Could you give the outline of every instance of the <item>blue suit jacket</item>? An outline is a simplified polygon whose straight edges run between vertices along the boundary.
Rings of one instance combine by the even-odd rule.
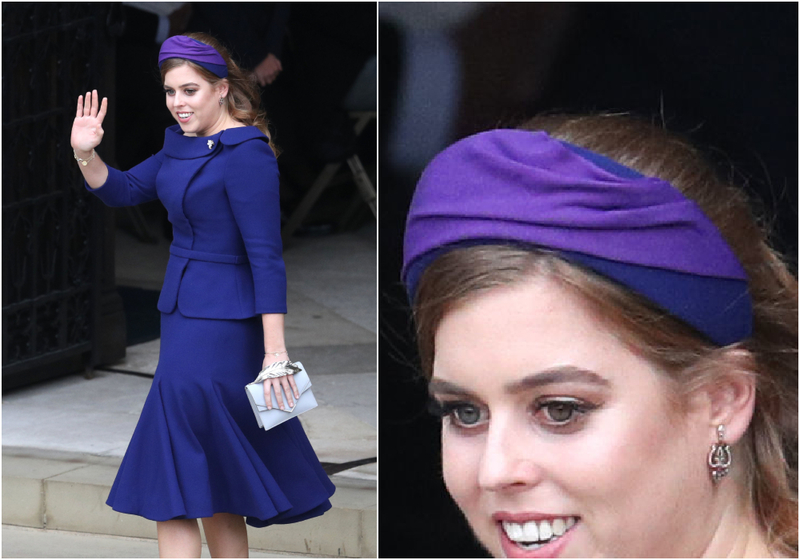
[[[164,147],[160,152],[125,173],[110,167],[108,179],[102,187],[90,190],[109,206],[130,206],[159,198],[168,211],[174,234],[170,257],[158,305],[160,311],[170,313],[177,307],[185,317],[241,319],[264,313],[286,313],[286,280],[280,233],[279,187],[277,162],[266,137],[255,127],[231,128],[210,137],[185,137],[177,124],[166,129]]]

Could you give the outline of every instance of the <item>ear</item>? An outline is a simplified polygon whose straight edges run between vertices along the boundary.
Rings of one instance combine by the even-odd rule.
[[[715,374],[712,380],[700,391],[705,392],[708,402],[708,413],[710,441],[717,441],[716,428],[720,425],[725,425],[725,440],[730,444],[736,443],[744,434],[752,419],[756,398],[756,385],[755,360],[750,352],[740,349],[727,349],[714,359]]]
[[[228,93],[229,89],[229,83],[227,79],[228,78],[224,78],[218,82],[216,86],[217,93],[218,97],[226,97]]]

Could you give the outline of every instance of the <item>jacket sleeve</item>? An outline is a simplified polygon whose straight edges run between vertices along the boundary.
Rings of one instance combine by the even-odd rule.
[[[161,151],[125,173],[108,165],[108,178],[102,186],[96,189],[92,189],[85,183],[86,188],[101,199],[107,205],[113,207],[131,206],[157,199],[156,178],[163,161]]]
[[[255,312],[259,314],[270,313],[286,313],[286,278],[280,231],[279,173],[276,159],[268,144],[260,139],[253,139],[234,146],[225,171],[225,187],[235,220],[241,234],[252,270],[255,295]]]

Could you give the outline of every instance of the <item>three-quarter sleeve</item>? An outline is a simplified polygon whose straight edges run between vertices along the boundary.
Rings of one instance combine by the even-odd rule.
[[[98,197],[107,205],[113,207],[133,206],[158,198],[156,188],[156,177],[161,167],[163,159],[160,152],[125,172],[108,166],[108,176],[105,183],[97,189],[93,189],[84,182],[87,189]]]
[[[252,271],[255,297],[255,312],[259,314],[270,313],[286,313],[286,278],[280,231],[279,173],[276,158],[266,141],[255,139],[234,146],[225,171],[224,183],[233,214],[243,240]]]

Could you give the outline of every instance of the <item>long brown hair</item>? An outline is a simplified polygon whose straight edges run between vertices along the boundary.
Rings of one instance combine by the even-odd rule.
[[[277,157],[279,151],[274,144],[268,126],[266,112],[260,108],[260,94],[252,73],[240,68],[230,55],[227,49],[217,39],[205,33],[193,32],[184,35],[210,46],[220,53],[227,65],[229,90],[224,102],[230,116],[237,121],[249,126],[255,126],[270,139],[270,146]],[[207,69],[187,59],[172,58],[164,61],[160,69],[162,84],[168,71],[177,67],[188,64],[213,86],[217,85],[222,79]]]
[[[766,241],[766,236],[754,218],[744,193],[729,181],[722,180],[697,149],[678,136],[645,122],[621,115],[580,116],[553,115],[534,118],[519,128],[546,131],[553,137],[592,150],[644,174],[665,179],[700,206],[724,236],[746,270],[753,302],[754,324],[752,337],[728,348],[715,347],[687,325],[628,290],[589,271],[567,263],[550,252],[507,246],[484,246],[465,248],[446,253],[431,264],[422,276],[414,303],[414,315],[423,374],[430,378],[434,352],[434,336],[441,318],[451,307],[480,291],[522,280],[532,274],[545,274],[580,294],[625,341],[669,374],[678,395],[707,382],[721,366],[730,366],[730,350],[745,351],[752,358],[751,373],[756,377],[756,405],[751,423],[740,443],[745,483],[753,507],[774,553],[797,556],[797,350],[798,334],[797,281]]]

